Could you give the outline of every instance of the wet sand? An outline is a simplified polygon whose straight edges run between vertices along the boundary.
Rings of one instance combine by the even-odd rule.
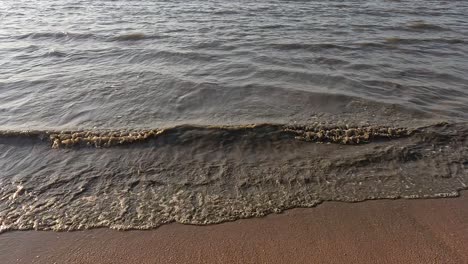
[[[282,214],[207,226],[196,226],[177,224],[170,224],[151,231],[117,231],[106,229],[100,229],[72,232],[33,231],[17,231],[0,234],[0,258],[2,263],[289,263],[468,263],[468,195],[465,191],[460,198],[413,200],[381,200],[356,203],[327,202],[315,208],[289,210]]]

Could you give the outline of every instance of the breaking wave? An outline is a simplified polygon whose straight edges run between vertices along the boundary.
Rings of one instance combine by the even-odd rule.
[[[24,229],[52,230],[75,230],[99,227],[108,227],[116,229],[149,229],[171,222],[191,224],[209,224],[275,213],[294,207],[311,207],[323,201],[336,201],[355,202],[369,199],[447,197],[457,196],[459,190],[466,189],[468,182],[468,127],[466,123],[441,123],[420,128],[356,127],[321,125],[273,125],[269,124],[242,126],[216,127],[179,126],[163,130],[144,130],[146,134],[153,132],[151,137],[144,138],[143,131],[86,132],[66,131],[55,134],[43,131],[3,132],[0,138],[0,159],[2,170],[0,196],[0,231]],[[74,146],[68,149],[66,141],[57,149],[50,148],[56,139],[71,140],[74,133],[88,133],[97,139],[99,148]],[[120,133],[118,137],[142,137],[140,141],[108,148],[101,144],[113,133]],[[374,135],[366,141],[342,141],[357,135]],[[334,140],[341,136],[341,141]]]
[[[409,136],[416,131],[405,128],[400,128],[380,126],[367,126],[355,127],[347,125],[333,126],[323,124],[301,125],[259,124],[253,124],[251,125],[223,126],[198,126],[184,125],[171,128],[161,129],[144,129],[136,130],[132,129],[118,130],[81,130],[73,131],[33,130],[14,131],[10,130],[0,131],[0,142],[6,144],[16,142],[11,139],[21,140],[22,138],[35,139],[47,142],[52,148],[89,146],[98,148],[105,147],[110,147],[135,143],[139,143],[164,136],[172,136],[191,131],[204,131],[208,134],[213,131],[219,130],[223,132],[227,137],[247,133],[255,133],[261,136],[269,136],[291,138],[314,142],[325,143],[352,144],[368,143],[376,140],[391,139]]]

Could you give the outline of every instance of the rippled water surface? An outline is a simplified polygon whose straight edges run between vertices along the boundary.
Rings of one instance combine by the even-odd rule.
[[[0,231],[15,229],[42,229],[71,230],[103,226],[123,229],[155,227],[173,221],[195,224],[206,224],[262,215],[300,206],[313,206],[323,201],[357,201],[382,198],[415,198],[455,196],[468,185],[468,1],[377,0],[367,1],[228,1],[224,0],[142,1],[23,1],[1,0],[0,6]]]
[[[468,19],[468,1],[194,1],[3,1],[0,5],[1,28],[0,33],[0,125],[15,127],[98,127],[161,126],[169,123],[213,123],[304,120],[311,115],[310,97],[318,97],[323,94],[339,94],[404,105],[415,109],[440,113],[449,116],[468,116]]]

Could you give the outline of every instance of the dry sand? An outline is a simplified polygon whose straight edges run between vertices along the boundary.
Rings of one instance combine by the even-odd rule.
[[[146,231],[119,231],[100,229],[66,233],[27,231],[7,232],[0,235],[0,263],[7,263],[468,263],[468,193],[464,192],[461,198],[418,200],[390,200],[370,201],[359,203],[347,203],[327,202],[315,208],[290,210],[280,215],[272,215],[259,219],[249,219],[209,226],[193,226],[177,224],[170,224],[154,230]]]

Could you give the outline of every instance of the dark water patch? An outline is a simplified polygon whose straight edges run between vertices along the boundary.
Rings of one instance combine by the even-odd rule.
[[[43,55],[46,57],[65,57],[68,55],[64,52],[63,52],[55,50],[52,50],[47,52]]]
[[[126,33],[118,35],[114,37],[110,38],[110,40],[115,41],[137,41],[151,39],[159,39],[166,38],[166,36],[162,35],[148,35],[143,33],[139,33],[138,32],[134,33]]]
[[[239,11],[233,10],[219,10],[221,11],[216,11],[212,13],[215,15],[236,15],[240,13]]]
[[[381,49],[385,49],[394,48],[390,46],[385,44],[386,43],[376,42],[357,42],[353,44],[362,48],[370,48]]]
[[[272,24],[268,25],[263,25],[259,26],[259,28],[264,29],[278,29],[282,28],[289,27],[288,25],[280,24]]]
[[[445,28],[441,26],[425,22],[426,21],[414,21],[407,24],[406,27],[411,30],[416,30],[416,31],[420,30],[427,31],[447,31],[451,30],[449,28]]]

